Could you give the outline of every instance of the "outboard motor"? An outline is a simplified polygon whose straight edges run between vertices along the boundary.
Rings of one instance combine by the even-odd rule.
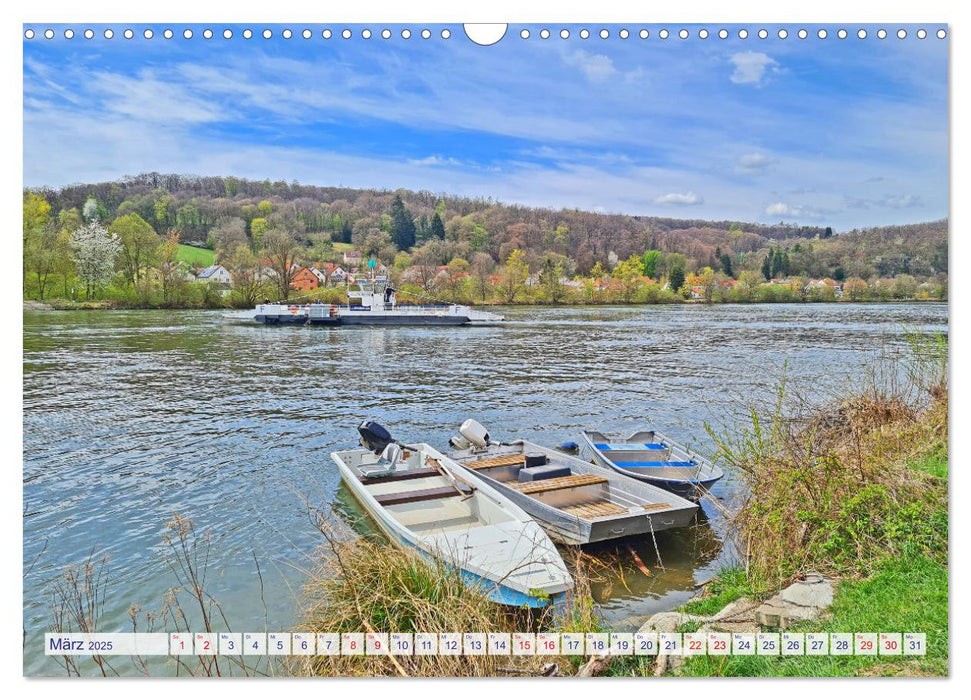
[[[460,430],[461,435],[477,448],[484,448],[490,443],[490,437],[488,431],[479,423],[472,419],[468,419],[461,425]]]
[[[369,419],[362,422],[358,429],[361,436],[360,444],[374,452],[377,455],[381,455],[387,446],[395,442],[390,433],[384,426],[373,420]]]
[[[471,443],[467,439],[460,435],[455,435],[457,436],[453,436],[449,439],[449,443],[455,450],[467,450],[471,448]]]

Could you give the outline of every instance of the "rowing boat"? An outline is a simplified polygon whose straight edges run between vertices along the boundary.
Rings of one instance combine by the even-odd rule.
[[[723,471],[707,460],[655,430],[638,431],[626,438],[612,438],[598,431],[587,430],[582,433],[585,444],[596,463],[613,471],[656,486],[686,498],[697,499],[705,495],[713,484],[723,477]]]
[[[466,421],[460,430],[460,435],[452,439],[452,450],[446,455],[470,475],[480,478],[530,515],[542,526],[554,541],[564,544],[579,545],[625,537],[644,535],[684,526],[692,523],[697,508],[695,504],[656,487],[622,476],[561,452],[521,439],[506,444],[491,441],[486,431],[476,421]]]
[[[366,420],[359,429],[367,448],[336,451],[331,454],[345,484],[385,534],[401,546],[416,549],[424,555],[457,568],[468,583],[482,587],[493,601],[506,605],[539,607],[559,600],[574,584],[555,546],[543,530],[522,510],[484,480],[463,472],[442,454],[427,444],[401,445],[392,441],[384,428]],[[388,439],[374,441],[379,428]]]

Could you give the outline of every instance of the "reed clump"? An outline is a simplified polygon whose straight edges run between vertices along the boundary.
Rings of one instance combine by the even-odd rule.
[[[947,341],[943,336],[911,332],[905,357],[885,358],[860,390],[811,407],[782,382],[771,411],[750,410],[746,425],[721,432],[708,429],[716,444],[718,458],[728,463],[745,481],[747,496],[732,515],[749,582],[756,590],[770,590],[785,583],[792,575],[812,569],[838,576],[867,576],[878,562],[894,556],[921,555],[946,563],[948,528],[946,471],[948,430]],[[790,411],[794,397],[799,410]]]
[[[310,574],[304,587],[299,629],[311,633],[375,632],[380,633],[512,632],[525,631],[538,622],[529,610],[512,613],[491,601],[482,589],[465,581],[457,570],[444,563],[372,538],[347,536],[335,523],[321,519],[317,524],[326,541],[319,551],[317,567]],[[426,656],[318,656],[294,660],[291,670],[294,675],[331,676],[447,676],[541,675],[544,663],[539,657],[481,656],[451,656],[437,654]]]

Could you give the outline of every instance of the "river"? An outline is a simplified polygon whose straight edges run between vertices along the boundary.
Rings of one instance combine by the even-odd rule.
[[[494,327],[386,328],[273,328],[229,322],[218,312],[136,311],[24,313],[24,672],[29,675],[65,673],[42,649],[42,636],[52,621],[52,588],[67,566],[108,555],[101,631],[130,631],[129,607],[159,610],[166,591],[178,583],[166,562],[165,525],[175,513],[192,518],[199,532],[212,531],[207,583],[236,631],[286,631],[293,625],[301,586],[320,540],[307,509],[332,506],[348,522],[362,515],[341,484],[328,452],[356,444],[356,424],[375,416],[403,440],[443,445],[464,419],[474,416],[500,440],[522,436],[553,445],[578,438],[582,427],[627,433],[646,422],[704,452],[712,448],[703,425],[728,426],[751,404],[769,400],[781,377],[817,396],[861,381],[876,354],[902,351],[905,327],[947,332],[946,304],[745,305],[507,309],[507,323]],[[718,504],[706,501],[694,527],[650,539],[588,549],[604,566],[593,587],[602,615],[615,630],[632,630],[649,615],[688,600],[697,584],[731,559]],[[714,489],[718,502],[730,499],[736,484],[731,474]],[[654,575],[646,577],[632,560],[635,551]]]

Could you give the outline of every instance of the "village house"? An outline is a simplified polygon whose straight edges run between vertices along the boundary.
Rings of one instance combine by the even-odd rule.
[[[363,258],[361,251],[355,250],[350,251],[346,251],[343,255],[343,262],[345,265],[352,266],[361,265]]]
[[[293,290],[308,292],[318,288],[320,285],[320,281],[316,274],[309,268],[304,267],[300,267],[292,274],[290,285]]]
[[[317,278],[319,286],[326,286],[327,280],[327,275],[317,267],[313,265],[313,267],[308,268],[313,275]]]
[[[822,279],[817,279],[811,280],[806,287],[812,289],[817,289],[825,287],[831,287],[837,297],[841,297],[843,293],[842,285],[830,278],[824,278]]]
[[[200,271],[196,276],[196,281],[204,282],[216,285],[221,289],[228,290],[232,284],[232,275],[221,265],[216,264],[208,267]]]
[[[328,278],[331,285],[337,285],[344,284],[348,277],[348,273],[340,267],[335,267],[331,272]]]

